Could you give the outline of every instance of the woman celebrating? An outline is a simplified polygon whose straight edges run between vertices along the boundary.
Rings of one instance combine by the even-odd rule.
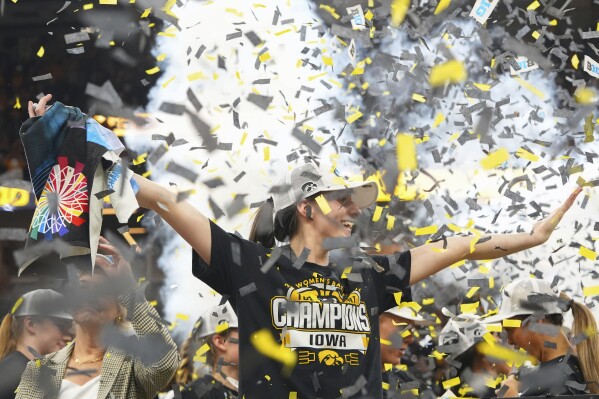
[[[11,313],[5,316],[0,327],[0,380],[0,399],[6,399],[13,398],[27,364],[31,360],[36,356],[43,355],[62,349],[71,338],[72,316],[67,313],[65,299],[61,294],[49,289],[39,289],[25,294],[17,301]]]
[[[38,398],[74,399],[137,398],[153,398],[158,390],[166,385],[176,370],[179,360],[176,345],[172,340],[166,327],[162,324],[156,311],[145,299],[135,284],[130,266],[107,240],[101,237],[98,251],[106,256],[98,255],[96,262],[102,272],[93,275],[81,273],[79,281],[82,292],[73,314],[75,323],[75,340],[63,349],[28,364],[18,389],[17,398],[27,399]],[[118,297],[113,294],[115,287],[123,287],[128,286],[128,292]],[[106,347],[102,339],[109,336],[114,345]],[[127,321],[127,309],[132,309],[131,322]],[[143,357],[142,350],[149,352]]]
[[[493,235],[475,240],[465,236],[450,238],[389,256],[354,256],[341,277],[329,263],[329,248],[351,245],[351,230],[362,209],[371,205],[377,197],[378,187],[372,182],[350,184],[324,173],[311,164],[304,164],[286,173],[280,186],[273,190],[272,200],[263,203],[252,229],[256,243],[226,232],[186,201],[178,201],[175,193],[140,176],[135,176],[139,189],[136,196],[140,206],[154,210],[194,248],[193,273],[217,291],[228,297],[239,318],[240,381],[239,394],[248,398],[324,398],[349,397],[366,393],[373,397],[382,397],[381,368],[378,315],[397,304],[402,290],[462,259],[489,259],[501,257],[541,244],[547,240],[580,191],[576,190],[559,210],[546,219],[537,223],[530,233]],[[46,96],[36,109],[30,102],[30,116],[42,116],[45,111]],[[271,248],[276,240],[290,242],[287,246]]]
[[[507,319],[514,320],[519,327],[505,327],[509,344],[522,349],[539,361],[539,365],[532,369],[521,368],[518,373],[510,375],[500,390],[503,397],[530,396],[580,395],[590,392],[595,394],[599,393],[599,368],[596,363],[599,356],[599,339],[596,322],[592,313],[586,306],[571,299],[565,293],[561,293],[544,280],[526,278],[514,281],[504,288],[500,307],[497,315],[486,318],[485,323],[496,323]],[[562,328],[564,318],[563,313],[571,310],[574,319],[572,333],[574,342],[569,341]]]
[[[182,360],[176,378],[176,382],[184,387],[181,391],[181,398],[186,399],[236,399],[238,392],[238,368],[239,358],[238,335],[238,320],[231,305],[227,302],[223,305],[212,306],[199,318],[191,335],[184,343],[181,349]],[[205,364],[210,368],[210,373],[199,378],[195,376],[194,358],[198,352],[203,353],[202,357],[205,356]]]

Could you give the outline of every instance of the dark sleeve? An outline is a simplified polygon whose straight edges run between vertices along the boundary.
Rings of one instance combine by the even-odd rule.
[[[378,295],[379,313],[383,313],[384,311],[397,305],[393,294],[398,290],[402,291],[402,302],[408,302],[412,301],[411,290],[409,285],[411,270],[411,255],[409,251],[398,252],[393,255],[385,256],[375,255],[371,257],[383,270],[373,268],[371,272]]]
[[[228,295],[232,298],[243,284],[241,265],[243,259],[244,265],[244,274],[250,272],[250,264],[252,259],[258,260],[259,249],[260,245],[244,239],[234,234],[227,233],[216,224],[210,221],[211,237],[211,260],[209,266],[193,249],[192,258],[192,272],[194,276],[201,280],[222,295]]]

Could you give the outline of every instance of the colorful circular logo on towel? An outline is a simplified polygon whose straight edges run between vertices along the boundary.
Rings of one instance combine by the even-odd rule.
[[[89,200],[87,182],[87,178],[82,172],[84,165],[77,161],[75,167],[69,166],[66,157],[58,157],[58,163],[53,167],[37,205],[32,221],[30,232],[30,237],[37,240],[39,234],[43,234],[48,241],[56,234],[62,236],[69,232],[69,225],[81,226],[86,220],[80,216],[89,210]]]

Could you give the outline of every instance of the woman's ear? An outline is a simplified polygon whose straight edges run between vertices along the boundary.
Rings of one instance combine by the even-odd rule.
[[[25,331],[26,331],[31,335],[35,335],[37,332],[37,323],[29,316],[25,316],[23,322],[23,326]]]
[[[219,334],[214,334],[211,339],[214,346],[216,348],[221,351],[225,351],[226,349],[226,338],[223,336]]]
[[[300,214],[310,220],[314,219],[313,218],[313,209],[308,200],[304,199],[297,204],[297,208]]]

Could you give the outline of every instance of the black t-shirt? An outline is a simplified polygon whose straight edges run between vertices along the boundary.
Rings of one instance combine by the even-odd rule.
[[[214,379],[211,375],[207,375],[194,381],[181,390],[181,395],[182,399],[238,399],[237,392],[230,389]]]
[[[382,381],[388,384],[387,390],[383,390],[383,398],[408,398],[417,397],[423,399],[436,399],[437,395],[433,392],[432,388],[428,386],[414,375],[407,371],[395,369],[383,372],[382,377]],[[418,394],[416,395],[412,394],[411,390],[418,389]]]
[[[577,357],[569,354],[558,357],[547,362],[542,363],[537,367],[533,369],[520,372],[518,378],[520,381],[520,392],[521,396],[570,395],[578,395],[588,393],[586,386],[584,377]]]
[[[22,374],[25,370],[29,359],[19,351],[14,351],[0,361],[0,399],[14,399],[16,395],[15,392],[20,382]]]
[[[409,297],[409,286],[411,257],[408,251],[391,256],[373,256],[365,261],[374,260],[376,264],[367,266],[363,261],[355,260],[352,270],[342,279],[332,266],[323,266],[295,260],[289,248],[268,249],[261,245],[227,233],[211,222],[211,266],[207,266],[194,251],[193,274],[229,299],[236,311],[239,319],[240,371],[240,396],[248,399],[289,398],[289,392],[296,392],[298,398],[338,398],[343,388],[343,397],[361,396],[364,390],[372,398],[382,398],[381,366],[378,315],[396,304],[393,293],[405,289],[404,298]],[[289,376],[282,375],[282,364],[259,353],[251,342],[251,335],[266,328],[278,342],[282,342],[297,354],[298,362]]]

